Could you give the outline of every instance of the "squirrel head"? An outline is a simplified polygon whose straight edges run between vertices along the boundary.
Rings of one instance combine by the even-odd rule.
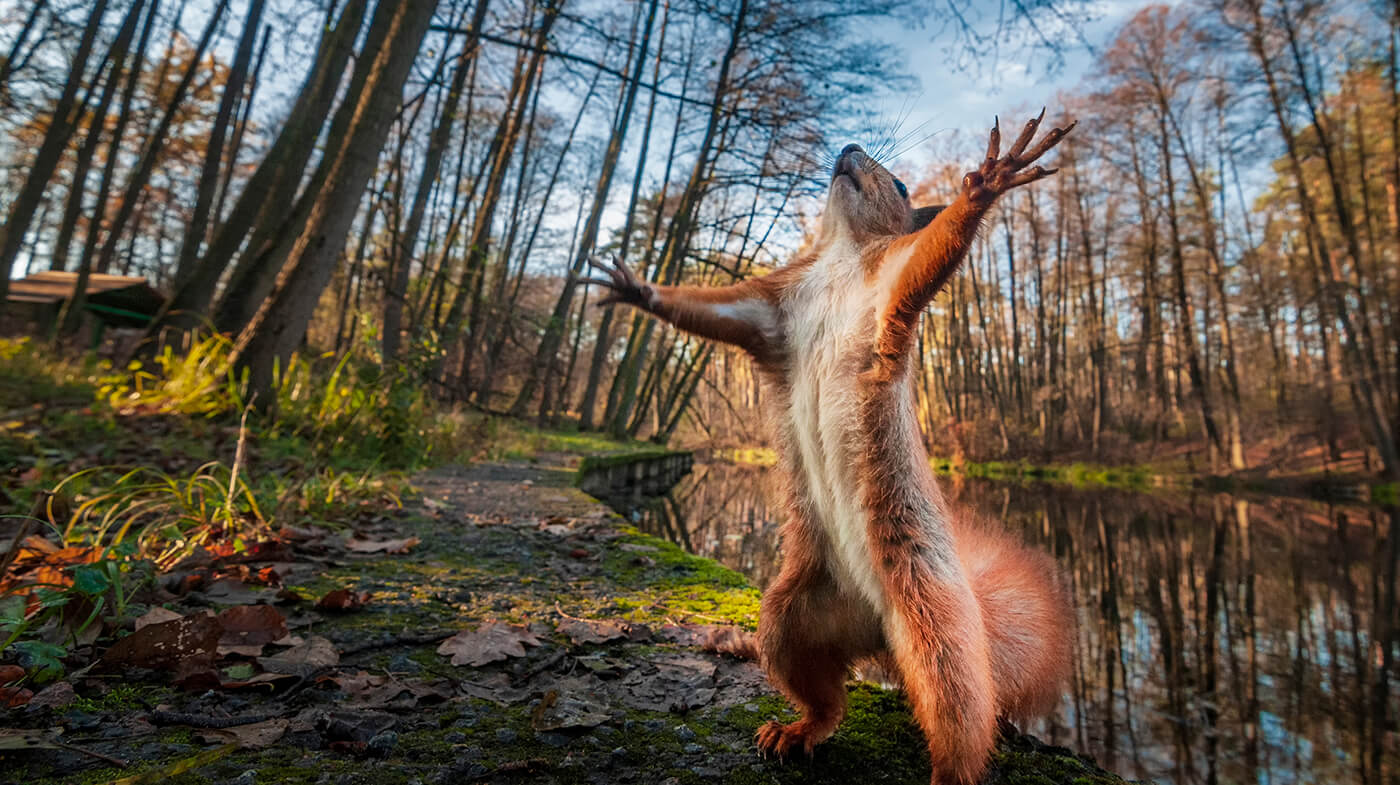
[[[858,145],[849,143],[843,148],[834,165],[826,207],[822,216],[820,235],[824,242],[835,240],[844,235],[859,245],[878,239],[901,235],[916,231],[926,225],[941,208],[937,207],[911,208],[907,187]]]

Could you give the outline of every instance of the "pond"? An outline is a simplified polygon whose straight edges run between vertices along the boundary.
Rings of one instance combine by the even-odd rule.
[[[1121,775],[1184,785],[1223,783],[1394,783],[1400,775],[1400,737],[1395,726],[1397,695],[1396,543],[1389,535],[1400,514],[1368,506],[1343,507],[1296,499],[1179,492],[1143,492],[941,478],[948,499],[1003,522],[1027,541],[1054,554],[1072,582],[1079,615],[1077,665],[1073,683],[1057,715],[1025,729],[1046,740],[1087,752]],[[664,497],[614,503],[646,530],[742,572],[762,587],[776,575],[779,561],[778,512],[768,504],[768,470],[704,461]]]

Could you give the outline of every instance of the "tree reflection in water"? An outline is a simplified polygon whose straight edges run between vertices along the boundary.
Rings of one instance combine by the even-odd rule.
[[[1051,741],[1070,744],[1127,775],[1174,783],[1350,783],[1384,785],[1400,781],[1394,670],[1397,644],[1397,538],[1392,537],[1400,512],[1363,506],[1341,507],[1294,499],[1070,488],[967,479],[942,482],[948,499],[993,517],[1055,555],[1070,577],[1080,614],[1075,680],[1058,716],[1027,729]],[[777,573],[779,517],[768,503],[768,472],[759,468],[702,462],[666,496],[625,505],[642,528],[743,572],[762,587]]]

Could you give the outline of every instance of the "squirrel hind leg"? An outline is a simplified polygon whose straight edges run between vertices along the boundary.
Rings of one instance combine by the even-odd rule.
[[[878,620],[870,609],[840,591],[825,570],[815,566],[803,570],[799,558],[786,562],[782,573],[764,595],[758,634],[759,657],[770,681],[796,705],[802,716],[798,721],[787,724],[769,722],[758,730],[755,739],[761,755],[785,759],[799,753],[810,755],[815,747],[833,734],[846,713],[846,680],[852,661],[876,652],[883,646]]]
[[[915,718],[926,735],[933,772],[933,785],[974,785],[982,776],[998,735],[996,690],[988,655],[986,638],[976,599],[965,582],[940,580],[912,560],[903,570],[895,566],[886,580],[898,579],[904,586],[890,593],[895,602],[887,623],[890,648]]]

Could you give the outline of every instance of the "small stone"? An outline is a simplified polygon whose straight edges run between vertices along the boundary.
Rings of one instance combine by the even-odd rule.
[[[743,705],[743,709],[748,712],[753,713],[757,713],[761,711],[761,708],[758,704],[750,702]]]
[[[685,724],[675,727],[675,735],[679,741],[684,742],[693,741],[696,737],[696,733]]]
[[[702,779],[717,779],[722,776],[721,771],[715,768],[697,766],[690,769],[691,772]]]
[[[665,723],[661,720],[657,719],[654,719],[643,722],[644,729],[650,732],[659,732],[665,727]]]
[[[570,738],[565,734],[554,732],[537,732],[535,736],[536,740],[547,745],[552,747],[561,748],[569,744]]]
[[[610,757],[616,761],[625,759],[629,755],[628,750],[624,747],[616,747],[610,753]]]
[[[401,653],[391,658],[389,665],[389,670],[398,673],[406,673],[415,674],[421,672],[422,668],[421,664],[415,661],[405,654]]]
[[[705,747],[697,743],[687,743],[683,748],[683,752],[686,754],[699,754],[705,752]]]
[[[510,728],[501,728],[497,730],[495,735],[498,742],[505,744],[513,743],[517,740],[518,736],[517,732]]]
[[[444,739],[445,742],[451,744],[460,744],[465,742],[467,738],[465,734],[458,731],[446,733]]]
[[[611,738],[618,733],[617,729],[607,725],[601,725],[596,727],[593,732],[600,738]]]
[[[392,731],[384,731],[371,738],[367,744],[367,752],[373,755],[381,757],[386,757],[391,753],[398,743],[399,737],[397,733]]]
[[[257,781],[257,770],[250,769],[243,772],[231,781],[231,785],[256,785]]]

